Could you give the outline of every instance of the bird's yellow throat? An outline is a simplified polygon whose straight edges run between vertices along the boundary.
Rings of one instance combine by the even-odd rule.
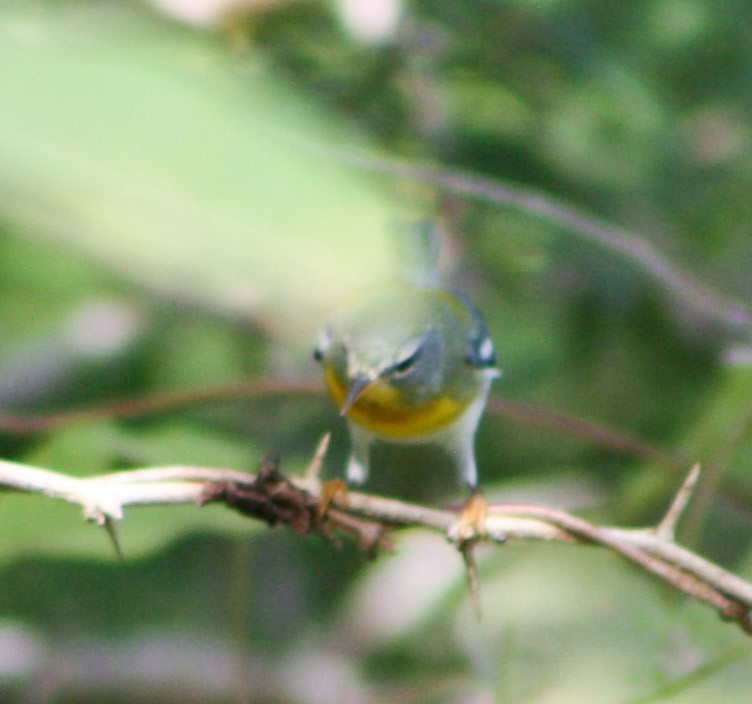
[[[428,437],[440,431],[457,419],[467,407],[466,399],[458,400],[446,396],[418,405],[406,403],[401,392],[383,381],[377,380],[362,392],[347,413],[347,417],[354,423],[379,436],[389,439],[406,441]],[[331,368],[324,368],[325,381],[330,393],[338,406],[342,405],[346,397],[347,387]]]

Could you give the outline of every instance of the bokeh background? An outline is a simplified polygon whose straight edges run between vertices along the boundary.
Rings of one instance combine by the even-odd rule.
[[[267,453],[279,453],[285,472],[302,471],[323,431],[335,432],[325,471],[336,477],[347,455],[346,431],[325,396],[293,389],[318,377],[309,352],[327,310],[395,273],[394,233],[419,218],[430,218],[441,232],[444,278],[468,291],[487,315],[503,374],[477,440],[485,492],[494,500],[524,500],[581,512],[594,521],[638,527],[656,521],[692,461],[703,462],[705,476],[683,528],[682,541],[749,579],[752,517],[752,354],[749,348],[752,229],[752,10],[743,0],[462,0],[121,0],[3,0],[0,4],[0,410],[30,417],[194,390],[218,389],[214,399],[125,418],[106,412],[36,432],[0,431],[2,457],[79,475],[179,463],[254,470]],[[584,547],[513,545],[481,553],[483,620],[474,619],[459,558],[439,536],[411,530],[395,535],[396,551],[371,562],[356,550],[261,527],[217,507],[132,509],[120,526],[126,561],[118,562],[104,532],[82,522],[79,510],[40,498],[7,494],[0,500],[0,702],[243,702],[312,704],[336,702],[748,702],[752,684],[748,638],[704,607],[685,601],[611,555]],[[434,503],[462,497],[442,459],[383,451],[370,490]],[[522,188],[635,235],[627,248],[503,200],[502,187]],[[417,170],[436,167],[495,182],[496,192],[473,198],[416,175],[399,176],[393,162]],[[271,377],[293,385],[286,394],[229,398],[220,390]]]

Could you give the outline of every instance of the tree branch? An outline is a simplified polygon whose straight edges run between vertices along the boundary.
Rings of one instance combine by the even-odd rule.
[[[20,492],[35,493],[82,506],[85,518],[105,527],[122,518],[125,507],[153,505],[222,502],[246,515],[274,524],[283,523],[302,535],[317,533],[335,541],[339,532],[355,536],[364,549],[383,549],[391,547],[384,534],[388,527],[420,526],[450,536],[460,519],[460,509],[433,508],[359,492],[327,491],[332,483],[322,483],[317,477],[325,449],[326,438],[320,445],[304,477],[287,478],[280,473],[274,463],[266,462],[256,475],[220,468],[177,466],[136,469],[83,478],[0,460],[0,487]],[[737,622],[746,632],[752,633],[752,584],[674,542],[672,530],[698,478],[694,468],[669,507],[666,518],[655,528],[630,529],[595,525],[558,509],[524,504],[490,504],[477,538],[490,542],[542,540],[599,545],[616,553],[684,593],[715,608],[723,617]]]

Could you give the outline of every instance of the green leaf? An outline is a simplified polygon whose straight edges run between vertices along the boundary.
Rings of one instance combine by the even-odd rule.
[[[154,290],[192,302],[260,317],[271,331],[291,337],[310,334],[328,309],[355,290],[389,276],[388,228],[395,215],[395,202],[374,178],[338,160],[336,150],[364,148],[365,144],[347,125],[322,112],[299,90],[271,72],[258,55],[238,53],[216,36],[182,30],[125,5],[108,7],[106,12],[80,11],[78,4],[45,4],[43,13],[34,3],[5,3],[0,10],[0,190],[4,191],[0,215],[21,233],[57,240]]]

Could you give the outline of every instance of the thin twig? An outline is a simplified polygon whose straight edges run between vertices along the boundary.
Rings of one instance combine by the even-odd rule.
[[[548,429],[567,436],[577,436],[593,443],[615,451],[643,458],[676,468],[686,467],[687,460],[675,452],[671,453],[665,449],[650,444],[625,432],[588,419],[543,408],[494,394],[489,399],[486,412],[531,426]]]
[[[335,161],[375,173],[385,174],[397,178],[431,184],[446,192],[500,205],[513,207],[550,221],[576,235],[620,255],[633,262],[663,287],[681,305],[721,324],[730,332],[748,334],[752,325],[752,311],[741,303],[721,295],[699,281],[674,263],[645,237],[614,225],[543,191],[496,179],[480,177],[474,174],[443,167],[385,158],[377,155],[337,148],[308,140],[284,130],[275,133],[287,142],[330,161]]]
[[[190,406],[204,406],[209,403],[227,402],[237,399],[275,397],[293,394],[297,396],[319,394],[324,388],[320,380],[258,379],[221,387],[169,392],[89,407],[39,415],[22,415],[0,411],[0,430],[18,435],[34,434],[82,423],[94,422],[105,419],[142,417]]]
[[[116,418],[138,418],[194,406],[204,407],[210,403],[220,403],[243,399],[277,398],[281,396],[294,395],[298,397],[322,394],[324,390],[322,381],[267,378],[230,385],[158,394],[100,405],[37,415],[23,415],[0,411],[0,431],[18,435],[37,434],[75,425]],[[566,435],[575,435],[617,452],[646,458],[673,467],[686,466],[686,459],[625,433],[584,418],[540,408],[494,394],[489,400],[487,413]]]
[[[731,331],[748,332],[752,322],[752,312],[740,303],[723,297],[700,282],[672,262],[645,238],[625,229],[614,226],[585,211],[543,192],[494,179],[485,178],[444,168],[416,165],[412,163],[381,159],[366,155],[332,151],[328,155],[336,159],[371,171],[384,173],[400,178],[430,183],[448,192],[517,208],[546,219],[567,229],[572,233],[621,255],[633,262],[660,284],[682,305],[720,323]]]

